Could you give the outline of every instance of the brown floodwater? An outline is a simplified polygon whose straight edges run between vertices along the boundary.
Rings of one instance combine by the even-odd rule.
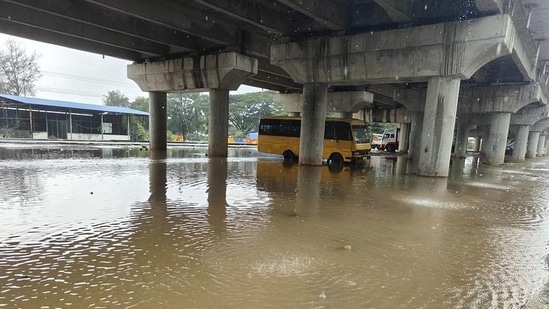
[[[410,169],[404,157],[373,156],[363,167],[346,167],[337,172],[325,167],[286,166],[280,158],[259,155],[253,148],[231,148],[227,159],[208,159],[205,147],[169,149],[166,159],[148,159],[148,151],[138,148],[11,147],[0,149],[0,308],[381,308],[547,308],[549,304],[549,158],[543,158],[496,168],[479,165],[476,157],[453,161],[449,179],[424,178],[405,174]]]

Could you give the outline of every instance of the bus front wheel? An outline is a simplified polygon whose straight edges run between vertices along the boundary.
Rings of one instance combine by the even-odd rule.
[[[394,153],[396,150],[396,146],[391,144],[390,144],[386,146],[386,151],[389,152]]]
[[[285,161],[293,161],[295,160],[295,156],[294,153],[290,150],[285,150],[283,153],[283,157]]]
[[[332,166],[336,166],[343,165],[344,161],[344,160],[341,154],[337,153],[333,153],[329,158],[328,160],[328,164]]]

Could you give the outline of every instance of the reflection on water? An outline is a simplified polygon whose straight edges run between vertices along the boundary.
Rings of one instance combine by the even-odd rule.
[[[546,308],[548,304],[548,249],[549,161],[545,158],[498,168],[480,165],[476,157],[453,161],[448,180],[412,176],[405,157],[374,156],[364,167],[345,166],[340,172],[326,167],[287,166],[277,158],[260,158],[253,149],[231,149],[227,159],[207,158],[205,148],[173,149],[164,153],[151,153],[147,150],[114,148],[53,151],[32,149],[2,150],[0,164],[0,218],[0,307],[13,308],[69,307],[90,308],[379,308]]]

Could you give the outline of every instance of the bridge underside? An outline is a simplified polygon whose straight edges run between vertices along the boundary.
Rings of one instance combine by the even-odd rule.
[[[228,91],[241,84],[277,91],[282,94],[303,93],[303,111],[315,112],[315,103],[326,109],[327,92],[373,93],[366,105],[367,110],[385,110],[385,115],[403,116],[407,121],[423,119],[423,136],[420,141],[420,127],[409,129],[423,149],[419,159],[427,166],[447,165],[445,157],[451,147],[441,137],[453,134],[455,118],[464,119],[471,113],[489,114],[485,121],[494,129],[484,137],[497,143],[508,134],[501,134],[515,120],[510,115],[529,106],[544,106],[547,102],[549,75],[549,2],[542,0],[439,0],[396,1],[392,0],[285,0],[263,1],[241,0],[178,0],[172,1],[150,0],[68,0],[46,1],[22,0],[0,0],[0,32],[133,61],[135,63],[128,73],[144,90],[151,91],[151,108],[156,106],[158,115],[163,116],[164,99],[158,92],[203,90],[209,89],[213,98],[210,106],[217,118],[225,116]],[[431,176],[444,176],[447,166],[436,171],[424,173]],[[489,163],[498,164],[501,155],[487,154]],[[540,130],[544,125],[532,125],[531,129]],[[214,133],[222,138],[224,130]],[[439,140],[431,140],[433,131]],[[322,128],[319,124],[310,123],[314,127]],[[304,118],[319,116],[304,114]],[[406,110],[405,114],[391,111]],[[442,149],[442,159],[437,152]],[[426,155],[426,149],[434,153]]]
[[[1,0],[0,5],[0,32],[139,62],[170,59],[222,52],[238,52],[258,59],[258,73],[246,80],[245,84],[284,93],[293,92],[302,92],[302,84],[296,83],[284,70],[270,63],[270,45],[284,42],[308,40],[321,37],[348,35],[414,27],[452,21],[466,20],[513,11],[518,23],[525,23],[531,10],[529,29],[535,40],[531,44],[540,43],[539,60],[549,60],[549,41],[545,41],[549,35],[545,30],[549,23],[545,17],[549,10],[549,3],[541,0],[516,1],[514,7],[501,0],[474,0],[460,1],[458,5],[452,0],[433,1],[429,0],[407,1],[373,0],[312,0],[302,1],[292,0],[260,1],[238,0],[234,1],[216,0],[173,1],[147,0],[126,1],[122,0],[69,0],[47,1],[21,0]],[[510,56],[498,60],[479,71],[465,84],[518,83],[525,82],[515,59]],[[367,85],[363,83],[332,86],[329,91],[338,91],[342,86],[347,90],[363,90]],[[388,102],[381,96],[374,101],[382,105]]]

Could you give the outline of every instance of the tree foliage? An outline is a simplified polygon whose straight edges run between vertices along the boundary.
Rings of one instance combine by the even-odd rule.
[[[103,96],[103,103],[108,106],[130,107],[130,99],[119,90],[111,90],[113,91],[109,91],[107,95]]]
[[[147,97],[143,97],[139,96],[141,97],[136,97],[134,101],[130,103],[130,108],[146,112],[149,112],[149,98]]]
[[[198,93],[175,93],[171,94],[168,94],[167,107],[167,114],[168,118],[167,123],[167,129],[177,134],[182,134],[186,140],[199,140],[207,133],[208,115],[209,97],[210,96]]]
[[[383,123],[375,122],[370,124],[370,132],[372,133],[381,134],[385,131],[383,130],[389,129],[396,128],[396,124],[392,123]]]
[[[40,68],[38,63],[41,56],[34,51],[33,53],[29,54],[17,43],[14,40],[10,39],[5,42],[4,48],[0,49],[0,93],[4,93],[12,95],[23,96],[35,95],[35,82],[41,78]]]
[[[237,135],[245,135],[254,130],[257,130],[261,116],[266,115],[274,115],[282,113],[282,109],[278,105],[274,103],[274,92],[266,91],[258,92],[234,95],[231,95],[229,101],[229,124],[238,132]]]
[[[209,100],[209,95],[198,93],[169,93],[167,96],[167,128],[170,134],[183,135],[186,140],[201,140],[207,136],[208,130]],[[273,101],[274,93],[266,91],[261,92],[233,95],[229,96],[229,119],[230,131],[236,136],[241,137],[258,128],[259,120],[262,115],[281,114],[283,110]],[[149,99],[146,97],[138,97],[132,102],[124,95],[119,90],[114,91],[109,91],[103,100],[106,105],[117,106],[124,106],[138,110],[149,112]],[[139,122],[140,128],[146,127],[146,123]],[[132,129],[134,126],[133,120],[131,121]],[[140,133],[140,140],[144,134]]]

